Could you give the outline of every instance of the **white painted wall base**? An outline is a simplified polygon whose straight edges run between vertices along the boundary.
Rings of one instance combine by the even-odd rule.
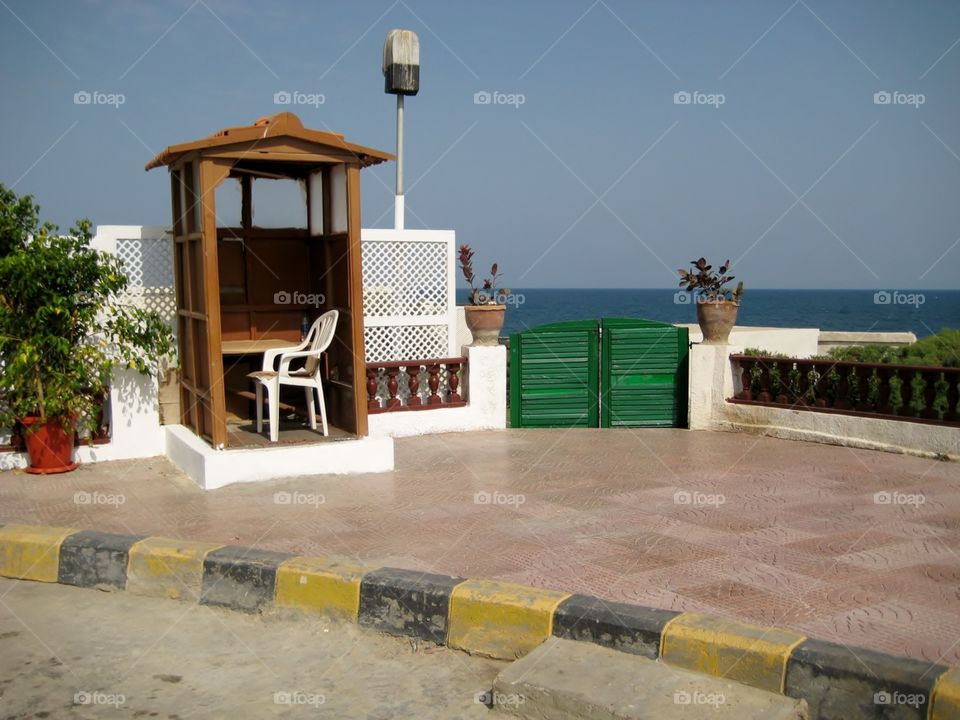
[[[740,390],[729,360],[729,355],[742,351],[744,347],[696,345],[690,349],[690,387],[689,420],[691,429],[747,432],[774,437],[910,454],[928,457],[943,456],[960,460],[960,429],[935,425],[772,407],[733,404],[726,401]]]
[[[111,424],[111,442],[101,445],[81,445],[74,450],[74,460],[82,464],[127,459],[152,457],[164,454],[165,444],[163,429],[159,422],[159,411],[157,397],[157,382],[154,377],[142,375],[134,370],[116,369],[111,384],[110,404]],[[27,453],[2,453],[0,457],[0,471],[25,468],[28,464]]]
[[[462,354],[468,358],[468,369],[461,389],[469,405],[461,407],[373,414],[368,417],[369,434],[373,437],[401,437],[433,433],[502,429],[506,428],[506,348],[502,346],[484,347],[462,347]]]
[[[376,438],[370,437],[305,445],[283,446],[253,449],[215,450],[183,425],[166,425],[166,453],[169,459],[203,488],[209,490],[235,483],[249,482],[304,475],[382,472],[394,470],[394,444],[392,438],[382,437]]]
[[[943,457],[960,461],[960,429],[926,424],[773,408],[728,404],[723,419],[718,421],[715,429],[740,431],[793,440],[800,440],[928,457]]]
[[[856,332],[834,331],[821,331],[819,338],[819,354],[826,354],[829,350],[841,347],[848,347],[854,345],[876,344],[891,347],[899,347],[916,342],[918,337],[912,332]]]
[[[738,348],[737,353],[748,347],[772,352],[782,353],[792,357],[805,358],[817,354],[820,331],[816,328],[791,328],[736,326],[731,331],[729,345]],[[698,324],[678,324],[679,327],[687,327],[689,331],[689,342],[701,344],[702,334]]]

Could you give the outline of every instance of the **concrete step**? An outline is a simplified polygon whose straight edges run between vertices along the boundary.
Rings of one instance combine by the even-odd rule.
[[[806,702],[774,694],[730,681],[684,670],[656,661],[587,643],[560,639],[554,637],[500,672],[495,681],[491,698],[498,713],[531,720],[606,720],[671,719],[749,720],[754,718],[766,720],[809,720]]]

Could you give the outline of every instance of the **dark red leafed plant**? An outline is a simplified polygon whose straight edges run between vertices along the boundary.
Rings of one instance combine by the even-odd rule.
[[[492,264],[490,272],[491,277],[485,278],[477,288],[477,278],[474,273],[472,263],[474,252],[469,245],[465,244],[459,247],[459,264],[465,279],[470,287],[469,299],[470,305],[482,305],[495,304],[511,292],[509,288],[497,288],[497,282],[501,275],[497,263]]]

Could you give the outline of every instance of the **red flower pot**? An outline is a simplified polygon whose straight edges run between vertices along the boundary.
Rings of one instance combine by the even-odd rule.
[[[72,424],[68,432],[60,419],[49,419],[42,425],[39,417],[28,417],[21,420],[24,427],[24,437],[30,461],[26,471],[32,474],[49,474],[73,471],[78,466],[72,459],[74,444],[74,433]]]

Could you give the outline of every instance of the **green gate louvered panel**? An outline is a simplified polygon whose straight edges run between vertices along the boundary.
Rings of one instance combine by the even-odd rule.
[[[510,335],[511,427],[597,427],[599,423],[599,325],[597,321],[572,321],[541,326],[531,330]]]
[[[602,331],[602,378],[601,427],[684,427],[687,421],[687,371],[688,341],[686,329],[651,321],[627,319],[603,319],[601,323]]]

